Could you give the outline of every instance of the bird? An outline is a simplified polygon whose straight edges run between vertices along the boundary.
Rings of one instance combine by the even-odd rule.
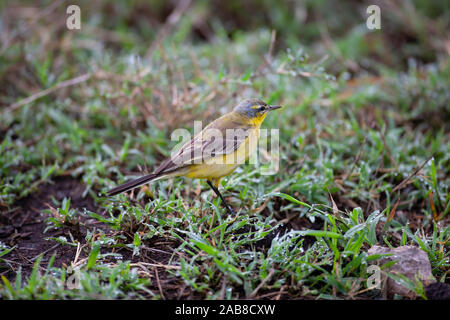
[[[147,183],[166,178],[182,176],[189,178],[205,179],[208,185],[221,200],[223,205],[229,214],[235,214],[222,195],[219,190],[220,182],[222,178],[231,174],[240,165],[244,163],[255,150],[260,133],[260,126],[269,112],[281,108],[281,105],[270,105],[259,99],[253,98],[244,100],[237,104],[232,111],[220,117],[213,121],[164,161],[160,165],[154,172],[130,181],[106,191],[106,196],[114,196],[133,189]]]

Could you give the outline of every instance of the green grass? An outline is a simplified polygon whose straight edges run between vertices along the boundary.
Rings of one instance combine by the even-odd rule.
[[[62,176],[71,176],[83,185],[82,197],[93,198],[96,211],[74,207],[70,196],[54,200],[50,209],[41,210],[47,225],[43,238],[62,249],[79,248],[79,257],[75,269],[80,288],[70,290],[66,283],[75,270],[68,268],[75,257],[56,267],[53,252],[44,252],[33,261],[32,271],[24,273],[8,259],[14,250],[22,250],[12,241],[0,242],[0,297],[7,299],[156,299],[171,298],[230,299],[248,298],[321,299],[371,298],[381,296],[380,290],[366,291],[367,265],[378,258],[366,252],[374,244],[396,247],[403,245],[417,245],[428,254],[435,279],[449,283],[450,196],[449,89],[450,62],[449,55],[421,36],[422,29],[415,30],[417,37],[407,52],[405,43],[399,51],[388,51],[395,44],[383,30],[370,33],[361,24],[341,15],[335,19],[350,22],[345,30],[331,22],[332,47],[323,44],[320,21],[307,22],[304,35],[297,35],[295,24],[277,29],[277,47],[270,57],[271,33],[269,26],[230,33],[218,19],[213,19],[214,37],[207,42],[196,39],[190,16],[183,17],[148,57],[147,48],[156,35],[140,24],[127,28],[125,13],[106,23],[106,15],[99,8],[91,7],[81,31],[73,32],[52,24],[45,26],[54,37],[48,44],[39,40],[40,30],[28,30],[26,39],[15,41],[0,57],[0,104],[0,214],[5,217],[17,211],[18,204]],[[177,143],[169,138],[175,128],[192,128],[194,120],[210,121],[226,112],[243,97],[259,97],[285,107],[267,117],[262,127],[280,129],[280,171],[272,176],[261,175],[260,166],[244,165],[222,182],[223,193],[239,214],[229,217],[205,182],[181,178],[156,182],[144,189],[110,198],[101,196],[104,191],[156,167]],[[90,77],[87,81],[53,91],[24,105],[12,106],[20,100],[88,72]],[[435,9],[417,1],[417,13],[425,24],[431,22],[427,14]],[[271,17],[272,26],[278,26],[288,12],[281,5]],[[308,2],[309,11],[331,13]],[[73,235],[73,227],[81,224],[82,239]],[[408,284],[424,299],[423,287]],[[200,1],[192,10],[200,12],[208,5]],[[441,15],[433,27],[444,31]],[[352,71],[352,62],[360,67]],[[104,32],[91,32],[92,27]]]

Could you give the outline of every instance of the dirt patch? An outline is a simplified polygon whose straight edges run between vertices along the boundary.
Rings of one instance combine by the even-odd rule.
[[[425,290],[427,298],[431,300],[450,300],[450,284],[447,283],[437,282],[429,285],[425,287]]]
[[[65,176],[54,178],[52,183],[41,184],[36,192],[16,202],[11,211],[0,212],[0,241],[14,248],[11,252],[1,258],[4,262],[0,262],[0,274],[13,282],[20,266],[23,280],[30,275],[36,259],[42,254],[41,271],[45,268],[52,255],[56,254],[54,263],[55,267],[69,266],[75,257],[77,248],[57,242],[48,238],[63,236],[70,240],[70,234],[79,242],[82,248],[86,243],[87,230],[101,230],[113,237],[115,233],[121,233],[132,243],[132,235],[122,231],[113,231],[107,225],[87,216],[79,216],[73,224],[68,224],[61,228],[44,231],[48,225],[46,219],[50,216],[44,210],[49,209],[49,205],[55,207],[52,201],[52,197],[59,201],[70,197],[70,207],[81,211],[85,209],[103,215],[89,194],[83,197],[85,186],[75,178]],[[122,254],[122,261],[130,261],[134,268],[137,268],[141,276],[151,278],[149,289],[167,299],[195,298],[196,294],[178,277],[167,271],[166,267],[170,264],[170,260],[177,260],[180,253],[174,253],[180,243],[159,237],[154,237],[143,242],[139,255],[133,255],[133,250],[127,247],[113,248],[102,247],[101,253],[112,252]],[[90,250],[86,248],[81,251],[79,259],[87,258]],[[103,262],[116,262],[113,257],[106,257]]]
[[[47,224],[46,220],[49,216],[42,211],[49,208],[49,204],[53,206],[52,197],[59,201],[70,196],[72,208],[83,210],[84,208],[96,212],[97,208],[92,198],[88,195],[82,197],[85,187],[79,181],[71,177],[64,176],[55,178],[52,183],[42,184],[36,192],[16,202],[12,210],[0,213],[0,241],[16,248],[3,258],[5,263],[0,264],[0,273],[10,279],[14,277],[20,265],[23,275],[28,277],[36,260],[42,252],[43,254],[41,265],[45,265],[53,254],[56,253],[54,266],[60,266],[68,263],[74,258],[76,247],[64,246],[55,241],[45,239],[50,237],[67,236],[69,232],[80,241],[85,234],[85,228],[78,223],[63,229],[54,231],[48,230],[44,233]]]

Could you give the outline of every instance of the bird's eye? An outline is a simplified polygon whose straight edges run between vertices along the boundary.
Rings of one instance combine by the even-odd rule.
[[[265,110],[265,106],[261,106],[258,108],[258,112],[259,110],[260,112]]]

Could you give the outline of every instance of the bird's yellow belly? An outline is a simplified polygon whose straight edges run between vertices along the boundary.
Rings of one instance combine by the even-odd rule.
[[[207,179],[216,179],[230,174],[240,165],[244,163],[255,150],[258,142],[259,134],[259,130],[255,129],[243,143],[239,146],[237,150],[229,154],[211,158],[200,164],[196,164],[189,166],[187,173],[183,175],[190,178]]]
[[[236,169],[238,165],[226,164],[197,164],[199,165],[194,165],[189,168],[189,172],[185,176],[190,178],[207,179],[211,180],[212,179],[216,179],[230,174]]]

